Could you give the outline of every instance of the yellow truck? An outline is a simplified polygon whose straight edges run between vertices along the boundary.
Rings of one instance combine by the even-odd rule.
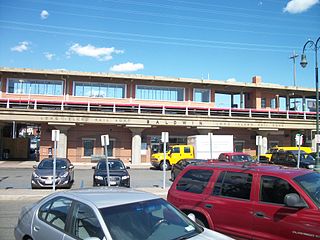
[[[288,146],[277,146],[269,149],[265,154],[261,154],[260,157],[260,162],[270,162],[272,155],[272,153],[277,152],[280,150],[286,151],[295,150],[299,150],[299,148],[298,147]],[[310,147],[300,147],[300,150],[306,152],[304,153],[310,154],[312,152],[312,148]]]
[[[189,159],[193,158],[202,159],[217,159],[220,153],[225,152],[233,152],[233,135],[212,135],[211,142],[208,135],[196,135],[187,137],[187,145],[173,145],[166,154],[166,160],[167,166],[166,170],[169,170],[173,164],[176,164],[179,160],[184,159]],[[151,155],[151,163],[155,168],[159,168],[163,171],[164,161],[164,153],[156,153]]]

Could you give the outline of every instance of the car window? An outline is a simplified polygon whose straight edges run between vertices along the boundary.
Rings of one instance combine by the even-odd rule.
[[[53,169],[53,160],[43,160],[43,162],[42,160],[38,166],[39,169]],[[67,169],[67,163],[66,161],[57,159],[56,162],[56,169]]]
[[[176,147],[172,148],[171,154],[172,153],[180,153],[180,148],[179,147]]]
[[[236,198],[249,200],[250,199],[250,195],[252,182],[252,174],[245,173],[231,172],[222,172],[219,176],[213,190],[213,195],[218,196],[222,196]]]
[[[198,194],[202,193],[206,186],[207,186],[208,182],[214,172],[211,170],[197,170],[193,169],[188,171],[181,177],[176,186],[176,189],[182,191],[194,193],[198,193]]]
[[[118,161],[108,161],[109,169],[112,170],[121,170],[125,169],[125,168],[122,162]],[[99,162],[99,163],[97,167],[100,170],[106,170],[106,161],[103,161]]]
[[[260,201],[262,202],[278,204],[284,204],[284,198],[286,194],[292,193],[296,193],[299,194],[297,192],[287,181],[277,177],[271,176],[263,176],[261,177],[260,196]]]
[[[71,206],[72,200],[65,198],[56,198],[46,203],[41,207],[40,208],[38,214],[39,219],[40,219],[53,226],[59,229],[64,230],[68,213],[69,210]]]
[[[301,186],[304,191],[308,194],[318,207],[320,207],[320,173],[316,172],[310,172],[310,173],[296,177],[294,179],[295,182]]]
[[[86,239],[90,237],[95,237],[101,240],[103,239],[104,235],[103,231],[97,218],[93,210],[88,206],[82,203],[77,203],[75,206],[72,216],[71,232],[72,233],[70,234],[78,239]]]

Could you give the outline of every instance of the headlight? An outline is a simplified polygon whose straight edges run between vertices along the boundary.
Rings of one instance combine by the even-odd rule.
[[[125,180],[130,178],[130,176],[128,175],[126,176],[122,176],[122,178],[120,179]]]
[[[99,180],[103,180],[103,177],[101,176],[95,176],[95,179]]]
[[[33,171],[32,175],[34,178],[38,178],[40,176],[38,175],[34,172]]]
[[[68,176],[68,172],[66,172],[63,174],[59,176],[63,178]]]
[[[314,169],[315,166],[313,165],[308,165],[309,170],[310,169]]]

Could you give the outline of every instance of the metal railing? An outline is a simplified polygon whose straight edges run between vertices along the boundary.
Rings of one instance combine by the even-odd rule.
[[[135,103],[129,104],[122,103],[90,102],[61,101],[55,100],[32,100],[24,99],[0,98],[0,108],[15,109],[49,110],[64,111],[78,111],[97,112],[120,113],[151,114],[160,114],[164,115],[167,114],[193,116],[224,116],[233,117],[256,118],[281,119],[298,119],[311,120],[316,119],[316,113],[314,112],[290,111],[266,109],[256,109],[224,108],[209,107],[187,106],[154,105],[150,104],[139,104]]]

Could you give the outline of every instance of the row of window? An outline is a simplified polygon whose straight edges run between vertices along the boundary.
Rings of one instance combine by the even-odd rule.
[[[10,78],[8,81],[8,86],[7,93],[24,94],[50,95],[55,96],[62,96],[63,92],[64,82],[57,80],[44,80],[22,79]],[[82,82],[74,82],[73,91],[73,96],[87,97],[110,98],[126,98],[126,85],[124,84],[98,83]],[[185,101],[185,89],[176,87],[175,87],[136,85],[136,99],[145,100],[179,101]],[[210,96],[211,92],[210,89],[194,89],[194,102],[210,102]]]
[[[251,191],[252,183],[252,174],[246,173],[235,172],[231,172],[225,171],[220,174],[216,182],[212,192],[212,196],[218,196],[234,198],[238,199],[249,200]],[[261,202],[277,204],[284,204],[284,196],[289,193],[297,193],[295,189],[286,181],[280,178],[272,176],[261,176],[261,183],[260,200]],[[199,194],[203,192],[207,185],[213,173],[213,170],[190,170],[184,174],[177,184],[177,190]]]

